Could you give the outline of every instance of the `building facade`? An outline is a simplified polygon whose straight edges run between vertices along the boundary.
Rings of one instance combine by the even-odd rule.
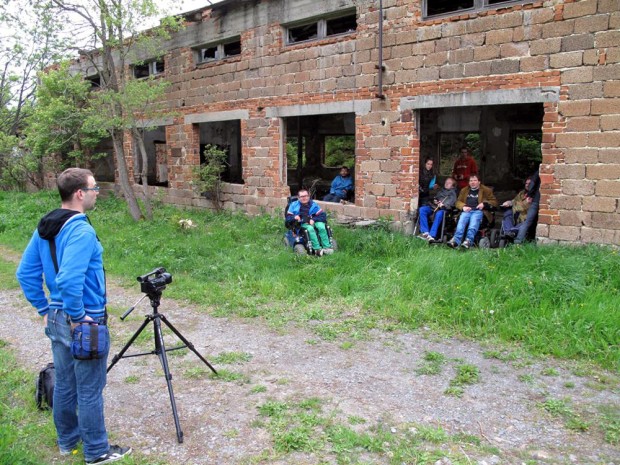
[[[192,170],[201,163],[203,148],[214,144],[229,153],[223,196],[224,207],[254,214],[285,207],[287,197],[301,187],[315,187],[318,195],[326,190],[344,158],[354,172],[355,194],[346,204],[324,204],[334,216],[370,219],[390,217],[403,227],[410,223],[418,204],[418,169],[427,157],[433,158],[441,179],[449,174],[460,145],[473,147],[484,183],[493,187],[500,201],[511,198],[534,168],[540,170],[541,198],[537,236],[542,242],[620,243],[620,0],[547,1],[439,0],[226,0],[185,14],[186,26],[167,43],[164,57],[145,57],[133,68],[136,78],[153,74],[171,82],[165,102],[174,115],[161,119],[145,138],[152,154],[151,178],[167,202],[183,205],[208,206],[210,202],[191,190]]]

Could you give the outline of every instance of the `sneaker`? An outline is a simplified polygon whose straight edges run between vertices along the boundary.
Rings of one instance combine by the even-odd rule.
[[[318,249],[320,250],[315,250],[315,254],[319,257],[323,256],[324,254],[324,250],[322,249]]]
[[[428,234],[426,238],[429,243],[433,243],[436,242],[436,239],[433,237],[429,235]]]
[[[470,241],[466,239],[461,245],[461,247],[465,249],[469,249],[471,247],[471,243]]]
[[[452,248],[454,249],[458,247],[459,246],[454,239],[451,239],[451,240],[447,242],[447,245]]]
[[[333,248],[327,248],[323,249],[323,254],[327,255],[331,254],[335,253],[334,252]]]
[[[85,461],[86,465],[97,464],[104,464],[113,462],[117,461],[121,459],[125,456],[131,454],[132,450],[130,447],[121,447],[117,445],[111,445],[107,453],[102,455],[97,458],[90,461]]]

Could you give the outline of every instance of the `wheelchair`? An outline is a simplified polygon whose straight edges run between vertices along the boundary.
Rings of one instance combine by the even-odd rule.
[[[514,244],[517,234],[514,230],[515,228],[509,232],[504,229],[503,220],[498,235],[498,248],[504,248],[509,245]],[[537,214],[535,219],[525,235],[525,241],[534,241],[535,239],[536,227],[538,218]],[[512,210],[512,207],[500,207],[504,212]]]
[[[448,209],[444,209],[444,213],[437,237],[434,241],[429,241],[429,245],[445,244],[453,235],[456,229],[459,210],[453,207]],[[418,209],[416,221],[414,226],[413,235],[415,236],[419,234],[420,228],[420,214]],[[429,219],[430,225],[434,221],[435,215],[433,214]]]
[[[284,236],[283,242],[286,247],[292,247],[295,254],[300,255],[306,255],[304,254],[319,256],[318,252],[313,247],[307,231],[302,227],[302,223],[296,220],[285,220],[285,226],[287,230]],[[337,251],[337,245],[336,241],[333,237],[333,233],[331,227],[326,223],[326,230],[333,250]],[[287,199],[287,206],[284,215],[286,216],[290,203],[297,200],[297,196],[292,196]]]
[[[490,210],[492,219],[490,221],[485,214],[474,239],[474,246],[482,249],[497,248],[500,235],[500,231],[495,226],[496,221],[495,218],[496,207]],[[460,215],[460,211],[457,210],[458,214],[454,217],[454,229],[451,237],[445,240],[445,244],[449,241],[456,231],[456,229]]]

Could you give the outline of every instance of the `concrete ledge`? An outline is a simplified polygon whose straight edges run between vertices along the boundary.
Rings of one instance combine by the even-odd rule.
[[[249,119],[249,110],[230,110],[232,111],[211,112],[205,113],[189,114],[184,117],[184,124],[192,124],[212,122],[236,120],[245,120]]]
[[[371,100],[351,100],[349,101],[335,102],[301,105],[297,105],[270,107],[265,108],[265,113],[268,118],[315,115],[345,113],[354,113],[357,115],[365,115],[369,113],[371,109]]]
[[[535,88],[508,89],[473,92],[453,93],[404,97],[400,101],[400,106],[401,110],[433,108],[458,107],[509,104],[555,102],[559,101],[560,87],[537,87]]]

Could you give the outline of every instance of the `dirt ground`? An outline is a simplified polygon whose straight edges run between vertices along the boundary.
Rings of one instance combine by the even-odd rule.
[[[163,298],[160,311],[207,358],[232,352],[252,354],[250,362],[214,366],[245,375],[250,382],[226,382],[203,376],[187,376],[188,371],[207,369],[192,352],[168,357],[184,441],[178,445],[168,394],[159,359],[153,355],[122,359],[110,372],[105,393],[107,422],[112,441],[131,446],[142,454],[159,458],[169,464],[238,464],[243,463],[298,464],[336,463],[335,456],[307,454],[281,455],[257,461],[256,456],[273,448],[268,431],[253,424],[259,417],[257,407],[269,399],[284,401],[314,397],[324,399],[323,408],[345,419],[352,416],[366,419],[366,425],[389,424],[395,428],[410,424],[441,427],[451,434],[461,432],[473,435],[499,452],[467,456],[472,464],[620,464],[620,449],[605,443],[599,429],[581,433],[567,429],[561,419],[552,417],[539,406],[548,399],[570,399],[572,407],[583,412],[595,412],[600,405],[620,405],[620,394],[617,384],[603,385],[594,376],[576,377],[568,364],[545,359],[522,365],[483,356],[486,349],[468,341],[438,338],[424,330],[413,333],[377,333],[345,350],[339,342],[307,343],[316,336],[297,326],[276,332],[259,321],[212,317],[187,304]],[[8,343],[25,368],[35,373],[52,358],[40,319],[17,290],[0,292],[5,324],[0,325],[0,338]],[[462,398],[443,394],[455,375],[454,364],[448,363],[440,375],[418,375],[416,371],[426,351],[434,351],[479,367],[480,382],[466,387]],[[111,355],[117,354],[151,310],[146,299],[125,322],[113,317],[110,324],[113,340]],[[127,290],[110,284],[111,306],[128,308],[141,296],[139,289]],[[131,353],[153,350],[148,337]],[[22,340],[35,334],[39,327],[41,339],[24,344]],[[165,330],[167,348],[174,346],[176,339]],[[373,456],[373,463],[389,463],[389,457]]]

